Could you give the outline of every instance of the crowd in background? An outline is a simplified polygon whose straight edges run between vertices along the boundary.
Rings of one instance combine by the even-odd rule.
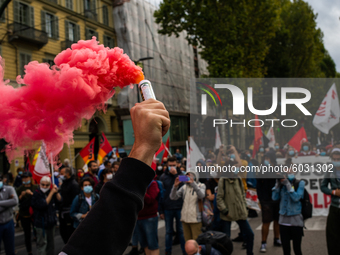
[[[231,241],[242,242],[247,255],[253,254],[254,233],[247,219],[251,217],[258,217],[257,212],[248,208],[245,197],[248,187],[256,190],[261,205],[262,225],[262,240],[260,252],[266,253],[270,222],[274,222],[274,246],[282,246],[284,255],[291,254],[290,242],[292,239],[294,254],[300,255],[304,223],[301,200],[305,192],[305,182],[296,180],[295,174],[291,169],[292,158],[307,156],[329,156],[335,168],[334,175],[327,173],[322,183],[321,189],[324,193],[333,196],[326,228],[328,253],[337,254],[339,247],[337,240],[340,211],[339,207],[340,187],[340,149],[337,145],[317,148],[308,143],[303,143],[300,152],[289,146],[283,148],[277,143],[274,148],[260,146],[258,153],[253,159],[251,150],[240,150],[231,145],[221,147],[215,151],[209,151],[205,158],[198,161],[195,166],[201,167],[215,165],[236,166],[234,175],[222,179],[217,172],[210,173],[210,178],[202,178],[194,168],[186,169],[186,160],[177,148],[175,155],[157,162],[154,179],[147,189],[144,199],[144,208],[138,213],[138,218],[131,242],[132,248],[128,255],[135,255],[143,253],[147,255],[156,255],[160,254],[158,242],[158,221],[164,219],[166,232],[165,241],[165,255],[172,254],[172,246],[179,244],[184,255],[207,254],[207,247],[194,241],[204,232],[210,230],[222,232],[230,238],[231,232],[231,224],[234,220],[239,225],[240,234]],[[8,175],[0,178],[0,238],[3,242],[6,254],[15,254],[14,241],[15,226],[20,224],[24,231],[27,254],[32,254],[32,236],[36,243],[38,255],[54,255],[54,240],[55,228],[58,224],[62,241],[66,243],[74,231],[85,218],[92,207],[100,197],[100,188],[113,178],[119,167],[119,159],[106,157],[103,164],[99,166],[96,161],[90,161],[87,165],[88,171],[79,168],[75,173],[69,165],[69,160],[59,161],[52,178],[45,176],[37,184],[33,183],[31,174],[18,167],[15,180]],[[286,175],[281,175],[271,179],[261,179],[254,173],[239,173],[240,166],[277,165],[276,158],[285,158],[285,164],[289,169]],[[217,249],[211,248],[211,255],[224,254]]]

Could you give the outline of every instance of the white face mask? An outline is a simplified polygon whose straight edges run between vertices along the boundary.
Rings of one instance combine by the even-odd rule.
[[[214,171],[212,172],[210,172],[210,176],[213,178],[218,178],[218,172]]]
[[[113,178],[113,174],[107,174],[106,178],[110,180]]]
[[[56,178],[59,174],[59,172],[54,172],[54,176],[56,176]]]
[[[40,186],[41,191],[44,193],[45,193],[49,190],[51,189],[49,188],[43,188]]]
[[[163,168],[162,166],[158,166],[157,168],[160,172]]]

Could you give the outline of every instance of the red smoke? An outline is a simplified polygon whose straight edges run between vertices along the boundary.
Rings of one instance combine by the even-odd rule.
[[[141,68],[135,65],[123,51],[119,48],[110,49],[98,44],[95,38],[91,40],[81,41],[56,56],[52,71],[46,63],[39,64],[36,60],[25,66],[25,75],[23,79],[18,75],[17,82],[25,85],[16,89],[3,82],[3,66],[0,66],[0,93],[1,97],[0,104],[0,138],[4,138],[10,145],[6,150],[10,159],[17,155],[21,155],[25,149],[30,149],[35,143],[45,141],[48,151],[56,155],[62,150],[63,144],[72,141],[73,131],[79,128],[83,118],[90,119],[96,110],[105,110],[105,103],[114,93],[113,87],[122,87],[140,82],[144,77]]]

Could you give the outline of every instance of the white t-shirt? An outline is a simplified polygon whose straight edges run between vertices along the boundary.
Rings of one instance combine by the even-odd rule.
[[[89,198],[85,197],[87,202],[91,208],[92,206],[92,197],[90,196]]]

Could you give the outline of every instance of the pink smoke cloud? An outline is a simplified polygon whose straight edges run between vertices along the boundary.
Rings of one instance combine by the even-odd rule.
[[[17,81],[22,87],[14,88],[3,81],[4,74],[3,65],[0,66],[0,93],[1,97],[0,106],[0,138],[4,138],[10,145],[6,150],[9,160],[18,155],[23,155],[24,150],[44,141],[48,151],[56,155],[62,150],[64,143],[69,143],[73,138],[73,131],[79,128],[83,118],[89,120],[97,110],[105,110],[105,102],[114,95],[114,87],[122,87],[137,83],[144,79],[142,69],[134,64],[120,48],[109,49],[100,44],[93,38],[92,40],[80,41],[56,56],[55,63],[51,70],[47,64],[33,61],[24,67],[26,75],[22,78],[18,76]]]

